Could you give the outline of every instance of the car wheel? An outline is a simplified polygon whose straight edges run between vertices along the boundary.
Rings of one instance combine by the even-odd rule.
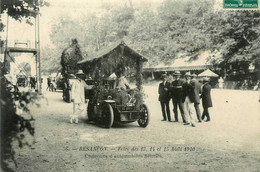
[[[149,119],[150,121],[149,117],[150,119],[149,112],[149,111],[146,105],[144,103],[141,107],[141,118],[137,120],[139,121],[138,122],[139,126],[144,128],[147,127],[148,123],[149,125]]]
[[[103,119],[102,119],[104,122],[105,127],[107,128],[111,128],[113,124],[114,120],[114,114],[113,109],[111,105],[107,103],[103,103],[105,104],[102,106],[102,115]]]
[[[94,108],[94,104],[90,102],[89,101],[87,108],[87,113],[88,119],[89,121],[93,121]]]

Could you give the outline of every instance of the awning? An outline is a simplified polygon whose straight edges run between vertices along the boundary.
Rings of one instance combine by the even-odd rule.
[[[151,72],[168,71],[189,71],[204,70],[212,68],[212,65],[207,62],[208,57],[209,53],[210,52],[206,51],[202,53],[195,59],[189,56],[182,58],[175,57],[177,58],[172,61],[172,64],[165,65],[164,63],[158,64],[157,66],[145,68],[144,67],[143,71]]]
[[[198,75],[200,77],[218,77],[218,75],[210,70],[211,69],[208,69]]]
[[[9,47],[7,50],[8,52],[19,53],[19,52],[24,53],[31,53],[36,54],[37,53],[37,49],[33,48],[27,48],[13,47]]]
[[[204,70],[208,69],[212,67],[212,65],[199,65],[197,66],[189,66],[173,67],[167,67],[155,68],[157,67],[151,68],[144,68],[143,71],[148,71],[146,72],[151,71],[157,72],[162,71],[189,71]]]

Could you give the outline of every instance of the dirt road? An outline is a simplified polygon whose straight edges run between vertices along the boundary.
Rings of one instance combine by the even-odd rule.
[[[48,171],[67,172],[73,171],[77,172],[94,171],[100,172],[111,171],[119,172],[128,171],[225,171],[259,171],[260,167],[259,159],[260,145],[259,93],[251,91],[212,90],[213,107],[210,111],[212,122],[197,123],[196,127],[185,126],[181,123],[161,122],[162,118],[159,103],[157,100],[157,83],[153,85],[147,85],[144,87],[147,94],[146,102],[150,111],[151,118],[150,123],[147,128],[142,128],[138,126],[137,122],[114,127],[110,129],[105,129],[93,124],[87,124],[85,115],[80,118],[79,124],[69,124],[69,114],[72,113],[72,104],[62,102],[61,92],[48,92],[44,95],[48,98],[48,105],[43,101],[42,105],[40,109],[34,109],[36,121],[35,126],[36,128],[35,143],[32,150],[25,148],[21,149],[16,155],[18,169],[14,171],[44,172]]]

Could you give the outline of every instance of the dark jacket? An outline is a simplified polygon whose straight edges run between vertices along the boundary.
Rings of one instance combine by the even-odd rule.
[[[202,102],[203,107],[212,107],[213,105],[212,106],[211,91],[211,86],[207,83],[203,86],[202,91],[202,96],[201,94]]]
[[[170,87],[170,83],[168,82],[167,81],[164,86],[163,82],[159,84],[159,88],[158,91],[159,95],[159,99],[157,100],[162,101],[169,101],[170,99],[170,93],[169,91]],[[164,89],[167,88],[167,91]]]
[[[192,80],[191,83],[193,85],[194,89],[194,103],[200,103],[200,93],[202,92],[201,87],[202,89],[202,84],[200,83],[196,80]]]
[[[184,102],[186,97],[188,96],[191,102],[193,103],[194,101],[194,87],[190,82],[189,84],[186,82],[185,82],[182,87],[183,91],[183,97],[182,102]]]
[[[183,91],[182,89],[183,81],[179,79],[180,80],[176,80],[172,82],[171,97],[173,102],[180,102],[178,101],[182,100],[183,96]]]

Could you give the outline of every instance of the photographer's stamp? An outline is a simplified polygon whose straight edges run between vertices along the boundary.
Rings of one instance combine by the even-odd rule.
[[[223,0],[223,2],[224,8],[231,9],[257,9],[258,7],[258,0]]]

